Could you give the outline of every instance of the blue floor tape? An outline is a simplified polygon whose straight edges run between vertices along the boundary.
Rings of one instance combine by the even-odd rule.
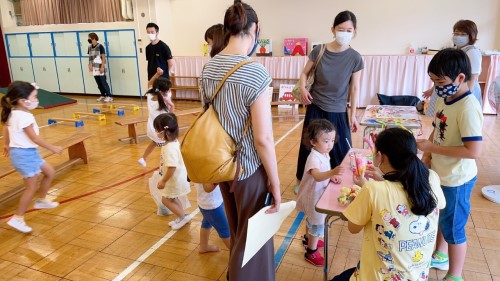
[[[282,261],[287,250],[291,244],[294,237],[301,223],[304,216],[304,212],[299,212],[297,216],[289,230],[278,250],[275,255],[275,268],[276,270]]]

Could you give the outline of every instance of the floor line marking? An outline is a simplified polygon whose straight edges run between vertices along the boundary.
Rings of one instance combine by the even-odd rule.
[[[176,231],[170,231],[162,238],[143,254],[124,270],[116,277],[112,281],[121,281],[136,268],[146,259],[158,249],[162,245],[167,241],[174,235]],[[299,125],[303,123],[303,120],[300,121],[275,142],[275,146],[279,144],[279,143],[293,132]],[[198,213],[200,209],[196,208],[190,215],[192,217]],[[302,220],[302,216],[297,226],[294,231],[294,232],[298,231],[296,229]],[[281,244],[280,249],[284,246],[285,250],[288,246]],[[275,265],[276,263],[276,255],[275,257]],[[289,229],[288,233],[292,232]],[[288,243],[289,244],[291,243],[291,239]],[[282,255],[284,256],[285,251]],[[300,212],[298,216],[300,216]],[[289,236],[287,233],[287,237]],[[280,260],[278,264],[281,262]],[[289,240],[284,239],[287,241]]]
[[[287,234],[284,239],[275,255],[275,270],[277,270],[283,259],[286,252],[290,246],[292,242],[294,237],[298,230],[298,228],[303,220],[304,214],[303,212],[299,212],[296,217]]]
[[[136,268],[143,262],[160,247],[168,240],[178,231],[174,230],[171,230],[144,253],[125,269],[117,276],[112,280],[115,281],[121,281]],[[188,215],[192,218],[199,213],[199,208],[196,208],[193,212]]]

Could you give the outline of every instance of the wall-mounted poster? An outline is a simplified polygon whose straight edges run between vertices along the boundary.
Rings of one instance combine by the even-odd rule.
[[[259,48],[257,49],[256,56],[272,56],[272,40],[270,39],[258,39],[257,44],[258,42]]]
[[[306,38],[288,38],[284,39],[284,55],[287,56],[307,56],[308,52],[308,39]]]

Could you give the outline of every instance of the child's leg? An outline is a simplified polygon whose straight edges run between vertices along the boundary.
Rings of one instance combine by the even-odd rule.
[[[460,277],[462,274],[462,272],[465,260],[467,248],[467,243],[464,243],[460,244],[455,244],[457,245],[449,244],[448,247],[449,263],[449,267],[448,274],[452,275],[453,276]]]
[[[448,254],[448,244],[445,240],[440,227],[439,226],[438,231],[436,243],[436,251],[438,251],[444,254]]]
[[[203,214],[204,218],[208,221],[209,224],[215,228],[219,236],[228,249],[230,249],[230,231],[228,222],[224,208],[224,202],[220,206],[215,209],[211,210],[204,210]]]
[[[183,208],[178,198],[170,198],[162,197],[162,203],[170,210],[176,215],[181,218],[182,217],[184,217],[185,213]]]
[[[34,177],[25,178],[24,181],[26,188],[22,195],[20,199],[18,208],[16,212],[17,217],[18,216],[23,216],[32,200],[38,188],[37,185],[37,176],[32,176]]]
[[[319,236],[315,236],[308,233],[308,249],[312,250],[316,250],[317,249],[317,245],[319,240]]]
[[[216,252],[220,251],[220,248],[214,245],[209,245],[209,238],[211,230],[211,226],[210,228],[204,228],[203,225],[200,229],[200,244],[199,253],[201,254],[209,252]]]
[[[47,194],[51,184],[55,176],[55,172],[54,168],[50,165],[46,163],[44,163],[41,167],[42,172],[44,176],[43,177],[40,184],[39,195],[40,198],[43,199],[45,198]]]
[[[143,154],[143,159],[146,160],[146,159],[152,152],[157,145],[156,144],[154,141],[151,141],[147,147]]]

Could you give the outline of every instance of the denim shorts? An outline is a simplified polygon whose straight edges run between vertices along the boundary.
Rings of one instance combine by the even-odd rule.
[[[37,148],[24,148],[10,147],[9,157],[14,168],[21,174],[23,178],[29,178],[35,176],[41,172],[41,167],[45,162],[41,157]]]
[[[220,206],[215,209],[209,210],[204,209],[200,207],[200,211],[203,217],[201,225],[201,228],[209,228],[214,227],[218,233],[220,238],[229,238],[230,236],[229,226],[228,223],[224,208],[223,202]]]
[[[440,228],[446,242],[453,245],[465,243],[467,239],[466,236],[465,228],[470,212],[470,199],[472,190],[477,179],[475,176],[474,178],[460,186],[448,187],[450,186],[441,186],[446,200],[446,207],[440,211],[439,222]]]
[[[324,224],[316,225],[314,225],[310,224],[308,220],[306,218],[306,223],[308,230],[308,234],[309,234],[316,237],[323,237],[324,235]]]

